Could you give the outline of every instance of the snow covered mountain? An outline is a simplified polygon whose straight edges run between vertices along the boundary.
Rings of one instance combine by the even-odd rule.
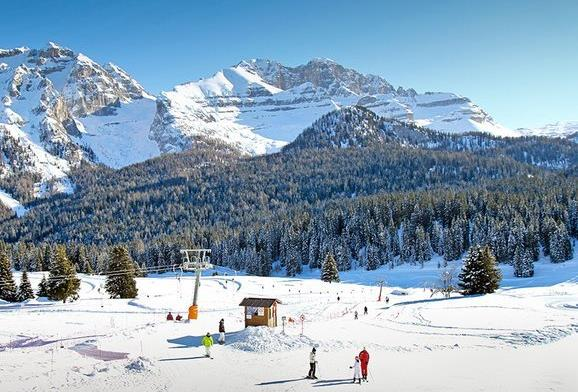
[[[578,143],[578,121],[570,121],[566,122],[558,122],[550,124],[544,126],[539,128],[522,128],[515,130],[523,135],[532,136],[540,136],[551,137],[566,138],[575,142]]]
[[[380,76],[365,75],[326,59],[314,59],[303,65],[289,67],[271,60],[256,59],[244,61],[218,72],[211,77],[179,85],[155,98],[147,93],[143,87],[122,69],[113,64],[100,65],[81,53],[50,43],[43,49],[16,48],[0,51],[0,190],[13,210],[22,213],[21,202],[56,192],[71,192],[74,186],[66,176],[82,162],[100,163],[113,168],[119,168],[155,157],[162,153],[184,151],[199,141],[214,140],[228,144],[245,154],[256,155],[274,152],[296,139],[301,132],[327,113],[346,107],[364,107],[384,119],[392,120],[397,132],[415,125],[452,134],[479,131],[501,136],[517,136],[525,132],[508,130],[497,123],[482,109],[467,98],[451,93],[418,93],[412,89],[396,88]],[[353,143],[357,140],[369,141],[367,135],[375,130],[357,128],[353,134],[342,134],[339,143]],[[34,188],[34,193],[23,198],[20,183],[26,176],[29,189]],[[384,127],[372,137],[382,138],[388,135]]]
[[[162,151],[178,151],[186,148],[195,137],[212,137],[231,143],[250,155],[270,152],[295,139],[305,128],[322,115],[341,107],[353,105],[364,106],[381,116],[414,124],[449,133],[480,131],[502,136],[513,136],[518,135],[498,124],[482,109],[467,98],[451,93],[429,93],[419,94],[413,89],[395,88],[383,78],[373,75],[364,75],[354,70],[346,68],[329,59],[314,59],[304,65],[289,67],[270,60],[252,59],[219,71],[212,77],[180,85],[171,91],[162,93],[159,99],[157,115],[151,129],[152,137],[158,140]]]
[[[36,184],[36,197],[54,191],[71,191],[72,186],[66,178],[68,172],[82,161],[105,164],[112,167],[118,167],[150,158],[159,154],[156,144],[147,138],[156,108],[154,97],[147,94],[141,85],[115,64],[99,65],[83,54],[50,43],[43,49],[18,48],[6,50],[0,49],[0,148],[3,158],[0,164],[0,179],[12,176],[32,176]]]

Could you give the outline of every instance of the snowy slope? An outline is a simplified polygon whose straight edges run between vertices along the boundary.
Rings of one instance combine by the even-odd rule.
[[[513,278],[510,266],[503,266],[504,277],[503,288],[491,295],[444,299],[437,294],[432,298],[428,288],[436,284],[440,271],[435,260],[425,264],[424,268],[405,266],[393,270],[353,271],[341,274],[343,283],[325,283],[318,280],[318,269],[298,278],[235,276],[233,272],[220,269],[220,276],[212,276],[209,270],[202,279],[199,298],[200,318],[189,323],[165,322],[167,311],[184,314],[191,302],[194,276],[169,273],[136,280],[140,295],[135,299],[108,299],[103,287],[104,276],[83,276],[79,301],[65,304],[33,299],[24,305],[0,304],[0,389],[8,391],[95,391],[112,390],[135,391],[314,391],[320,389],[350,392],[354,387],[370,391],[437,391],[460,392],[467,390],[528,392],[554,390],[558,392],[575,391],[578,385],[573,358],[578,347],[578,282],[578,260],[557,264],[541,261],[536,264],[536,277],[527,279]],[[238,304],[247,295],[280,298],[279,316],[288,317],[284,335],[281,329],[243,328],[244,314]],[[353,357],[364,347],[370,352],[369,381],[360,387],[351,385]],[[213,360],[205,359],[199,339],[209,331],[215,339],[220,318],[225,319],[226,344],[213,346]],[[318,380],[303,380],[308,367],[308,354],[312,346],[318,347]],[[385,280],[382,297],[389,296],[389,303],[377,301],[379,280]],[[42,274],[30,273],[32,284],[36,288]],[[305,320],[302,335],[299,319],[302,314]],[[360,312],[359,321],[353,318],[354,311]],[[363,315],[363,306],[368,306],[368,315]]]
[[[0,190],[0,202],[7,207],[14,211],[15,215],[19,217],[23,216],[25,214],[27,210],[18,200],[14,199],[11,195],[6,192],[2,190]]]
[[[149,138],[149,132],[156,110],[156,100],[149,98],[142,98],[128,103],[122,104],[117,108],[110,108],[106,114],[100,113],[86,116],[81,119],[80,136],[74,137],[75,141],[90,149],[96,156],[98,162],[113,168],[120,168],[158,156],[160,152],[157,143]]]
[[[542,127],[538,128],[521,128],[516,130],[523,135],[534,136],[556,137],[563,138],[567,138],[574,141],[578,143],[578,121],[569,121],[567,122],[558,122],[546,125]]]
[[[186,148],[194,137],[206,137],[215,138],[235,145],[245,152],[251,154],[275,151],[281,146],[293,140],[308,126],[324,114],[341,107],[353,105],[364,106],[382,116],[416,124],[444,132],[457,133],[480,131],[502,136],[513,136],[518,135],[495,122],[485,111],[465,97],[450,93],[432,93],[418,94],[412,89],[395,88],[382,78],[374,75],[364,75],[326,59],[315,59],[304,65],[292,68],[273,61],[257,59],[240,62],[235,66],[219,71],[212,77],[177,86],[171,91],[162,93],[159,99],[159,109],[151,130],[152,137],[159,142],[162,151],[178,151]]]
[[[155,99],[147,94],[141,85],[115,64],[99,65],[83,54],[49,43],[45,48],[37,49],[19,48],[7,50],[0,49],[0,149],[4,158],[0,163],[0,176],[19,176],[29,173],[38,177],[37,196],[60,191],[69,191],[73,188],[67,179],[68,172],[82,161],[118,167],[145,160],[159,154],[156,144],[148,140],[148,132],[156,111]]]

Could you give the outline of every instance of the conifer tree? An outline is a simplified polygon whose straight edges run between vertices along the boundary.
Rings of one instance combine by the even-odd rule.
[[[13,302],[17,301],[17,288],[13,278],[13,275],[11,270],[10,261],[8,256],[6,247],[1,245],[0,250],[0,299],[5,300],[3,301]]]
[[[43,271],[44,263],[44,258],[42,250],[39,248],[36,253],[35,258],[35,269],[38,273],[39,272]]]
[[[461,287],[465,295],[483,294],[492,293],[499,287],[499,283],[501,279],[501,274],[496,264],[496,260],[489,246],[482,247],[478,245],[474,245],[470,249],[466,258],[461,272],[459,276],[460,280],[459,286]]]
[[[560,263],[570,259],[572,256],[572,247],[565,224],[561,223],[555,227],[553,231],[549,237],[549,246],[550,256],[552,263]]]
[[[128,250],[122,246],[114,246],[110,252],[108,270],[108,274],[105,287],[111,298],[135,298],[138,293],[136,286],[134,263],[130,257]]]
[[[340,281],[339,277],[339,273],[335,259],[331,253],[327,253],[327,255],[324,261],[322,268],[321,280],[327,282],[338,282]]]
[[[48,298],[52,300],[57,300],[65,302],[68,298],[74,300],[78,298],[78,291],[80,287],[80,281],[76,276],[76,272],[74,267],[67,257],[65,248],[60,245],[55,248],[53,255],[53,259],[48,281]]]
[[[421,225],[416,228],[416,237],[415,242],[416,240],[415,249],[416,259],[422,266],[425,261],[429,261],[432,257],[432,253],[433,253],[429,235],[425,231]]]
[[[517,247],[514,256],[513,260],[514,274],[515,277],[531,277],[534,275],[534,271],[533,258],[530,250],[525,250],[521,247]]]
[[[374,270],[378,268],[379,268],[380,264],[379,255],[379,251],[377,247],[373,245],[368,245],[367,248],[367,262],[366,266],[367,270]]]
[[[38,287],[37,294],[38,297],[48,297],[48,282],[46,278],[47,277],[43,275]]]
[[[44,249],[44,254],[41,260],[42,260],[42,264],[41,271],[48,271],[52,268],[52,264],[54,260],[54,253],[51,245],[47,244]]]
[[[22,273],[21,280],[18,290],[18,301],[22,302],[31,299],[35,298],[34,293],[31,284],[29,280],[28,275],[26,270],[25,269]]]

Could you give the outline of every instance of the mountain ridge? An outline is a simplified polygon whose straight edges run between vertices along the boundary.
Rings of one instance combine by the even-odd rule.
[[[226,143],[245,155],[260,155],[278,152],[321,117],[338,109],[356,106],[366,108],[380,117],[398,122],[399,128],[425,127],[448,133],[486,132],[506,136],[518,136],[517,132],[508,130],[497,123],[481,108],[465,97],[451,93],[419,93],[410,88],[395,87],[381,76],[360,73],[329,59],[315,58],[302,65],[290,66],[269,59],[248,59],[221,70],[209,77],[181,84],[154,97],[126,71],[113,63],[99,64],[81,53],[50,42],[40,50],[24,47],[0,50],[0,151],[5,159],[0,162],[0,189],[19,202],[24,204],[35,198],[74,191],[75,185],[69,178],[71,172],[83,164],[95,165],[100,164],[117,169],[167,153],[188,150],[200,142],[210,140]]]

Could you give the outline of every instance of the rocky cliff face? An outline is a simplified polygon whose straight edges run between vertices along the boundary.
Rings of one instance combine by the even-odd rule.
[[[0,162],[0,177],[6,177],[17,174],[28,173],[40,179],[37,185],[37,193],[42,193],[48,181],[60,183],[56,190],[67,190],[66,175],[71,168],[83,161],[95,163],[106,161],[110,152],[100,156],[93,148],[92,143],[101,131],[98,126],[86,127],[84,121],[93,125],[92,117],[99,117],[102,123],[107,123],[107,118],[138,101],[152,99],[136,81],[120,68],[110,63],[103,67],[84,55],[49,42],[46,48],[38,49],[20,48],[0,51],[0,145],[4,157],[11,157]],[[154,110],[154,102],[151,106],[150,121],[144,125],[147,137]],[[118,146],[110,145],[112,151]]]
[[[322,115],[339,108],[354,105],[362,106],[383,117],[421,126],[448,133],[461,133],[479,131],[502,136],[514,136],[515,134],[494,121],[485,111],[467,98],[451,93],[429,93],[419,94],[413,89],[396,88],[379,76],[365,75],[326,59],[315,59],[303,65],[289,67],[270,60],[254,59],[241,62],[233,67],[221,70],[212,77],[177,86],[171,91],[162,93],[158,103],[157,115],[151,129],[152,137],[159,142],[162,151],[179,151],[186,147],[186,141],[199,137],[215,138],[230,143],[246,153],[255,154],[270,152],[295,139],[305,128]]]
[[[542,127],[536,128],[520,128],[515,131],[519,132],[521,135],[530,136],[540,136],[560,138],[565,138],[574,142],[578,143],[578,121],[570,121],[562,122],[555,122],[557,123],[548,124]]]

